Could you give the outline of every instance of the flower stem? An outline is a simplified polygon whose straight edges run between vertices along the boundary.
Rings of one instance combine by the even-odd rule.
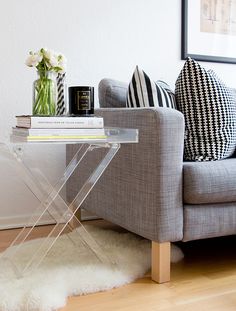
[[[46,73],[39,72],[40,77],[36,82],[35,80],[34,89],[34,93],[35,91],[33,110],[33,115],[55,115],[56,109],[56,100],[55,95],[56,92],[55,85],[54,81],[47,77]]]

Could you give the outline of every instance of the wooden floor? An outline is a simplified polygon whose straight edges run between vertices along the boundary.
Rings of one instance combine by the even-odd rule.
[[[114,290],[83,296],[69,298],[67,306],[60,311],[146,311],[170,310],[181,311],[236,311],[236,237],[226,237],[224,238],[212,239],[188,243],[182,243],[178,244],[183,250],[185,254],[185,259],[180,263],[172,265],[171,278],[171,282],[165,284],[159,285],[151,281],[149,274],[133,283]],[[15,233],[14,229],[5,231],[0,231],[0,251],[4,249],[9,243]],[[38,230],[38,237],[43,234],[50,228],[41,226]],[[110,226],[106,222],[98,225]]]

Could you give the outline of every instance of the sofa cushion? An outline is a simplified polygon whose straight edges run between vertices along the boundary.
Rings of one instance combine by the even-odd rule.
[[[227,203],[218,203],[202,205],[195,209],[195,205],[185,205],[184,210],[184,225],[183,232],[184,234],[183,241],[189,241],[201,239],[210,238],[229,235],[236,235],[236,202],[229,202]]]
[[[127,96],[127,107],[133,108],[140,107],[159,107],[176,108],[175,100],[175,96],[168,85],[164,81],[159,81],[155,82],[151,80],[147,74],[137,66],[134,72],[130,83],[129,84]]]
[[[184,156],[185,160],[200,161],[219,160],[231,156],[234,151],[236,143],[236,102],[232,92],[216,75],[213,71],[208,71],[195,61],[190,58],[188,58],[176,82],[176,99],[177,109],[184,113],[186,127],[185,134],[185,139]]]
[[[236,201],[236,158],[231,158],[225,160],[205,162],[184,162],[184,202],[190,204],[218,203],[231,202]]]

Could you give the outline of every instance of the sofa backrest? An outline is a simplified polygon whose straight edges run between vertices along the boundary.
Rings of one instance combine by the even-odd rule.
[[[122,108],[126,107],[126,99],[128,87],[128,83],[123,82],[116,80],[105,78],[100,81],[98,88],[98,92],[99,102],[100,108]],[[236,99],[236,89],[232,88],[233,93]]]
[[[99,104],[101,108],[122,108],[126,107],[126,98],[128,87],[128,83],[121,82],[116,80],[108,79],[104,79],[99,82],[98,90]]]

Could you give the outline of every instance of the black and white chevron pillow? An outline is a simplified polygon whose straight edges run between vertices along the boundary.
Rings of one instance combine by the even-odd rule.
[[[183,113],[185,118],[185,133],[184,156],[186,160],[206,161],[213,160],[219,160],[231,156],[234,151],[236,143],[236,102],[231,90],[221,81],[213,71],[207,71],[196,62],[190,58],[188,58],[176,82],[175,94],[176,98],[177,109]]]
[[[135,108],[138,107],[163,107],[176,108],[175,99],[174,94],[166,83],[162,81],[153,82],[144,71],[139,69],[137,66],[133,74],[132,79],[128,86],[127,99],[126,103],[127,107]]]

